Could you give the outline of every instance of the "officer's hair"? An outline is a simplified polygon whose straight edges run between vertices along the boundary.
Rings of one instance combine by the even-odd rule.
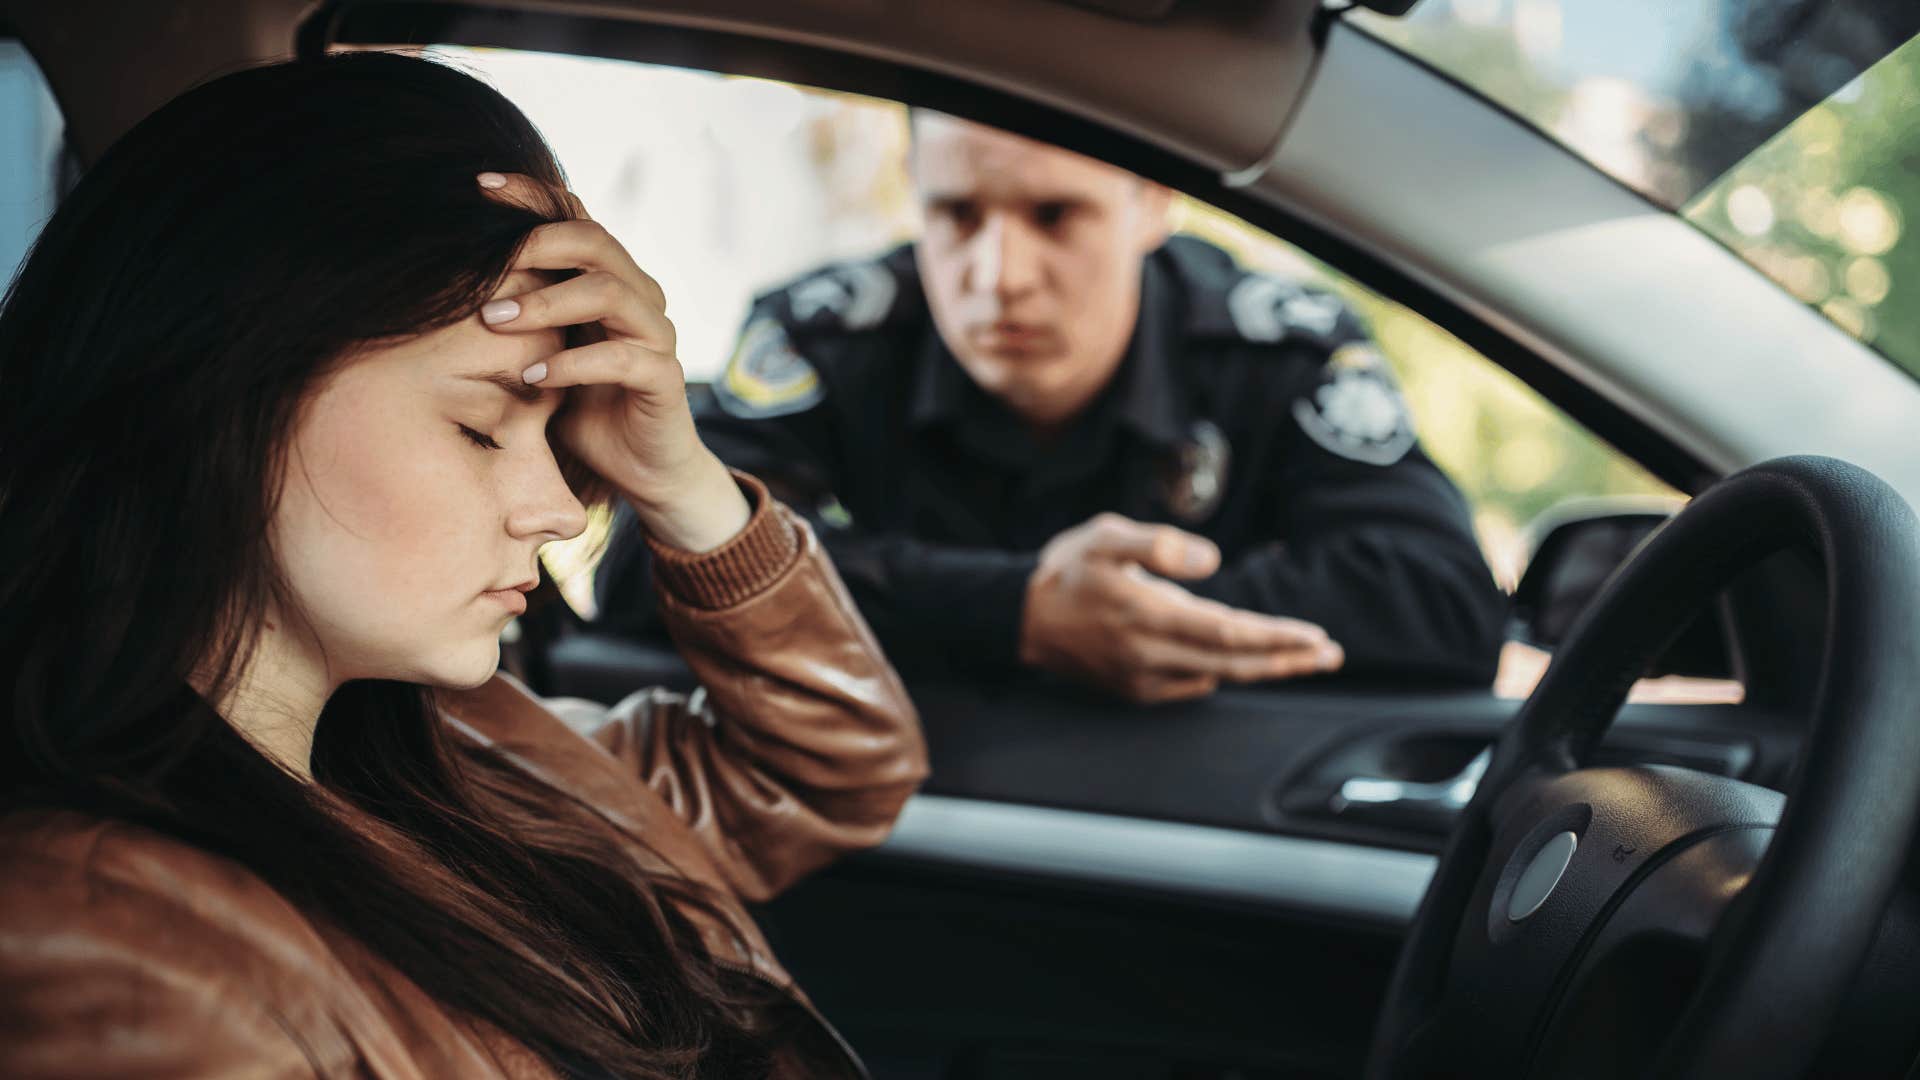
[[[994,127],[983,122],[926,107],[909,105],[907,109],[907,136],[906,157],[910,173],[914,153],[917,143],[917,124],[923,116],[942,118]],[[1145,190],[1152,182],[1120,166],[1113,166],[1127,172],[1136,180],[1139,190]],[[1035,140],[1057,149],[1068,149],[1046,140]],[[1009,134],[1022,135],[1018,132],[1009,132]],[[996,130],[1007,131],[996,126]]]

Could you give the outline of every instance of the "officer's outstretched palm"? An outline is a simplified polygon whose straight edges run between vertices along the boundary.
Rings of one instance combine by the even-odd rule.
[[[1020,643],[1022,663],[1080,679],[1135,701],[1149,703],[1203,697],[1223,682],[1255,682],[1323,673],[1339,669],[1345,655],[1320,626],[1300,620],[1259,614],[1195,596],[1166,579],[1198,579],[1216,572],[1221,556],[1211,541],[1169,526],[1149,525],[1107,512],[1057,536],[1042,549],[1038,566],[1028,583]]]

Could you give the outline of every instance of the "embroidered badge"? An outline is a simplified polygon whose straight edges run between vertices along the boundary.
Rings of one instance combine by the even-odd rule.
[[[756,419],[792,414],[810,408],[824,398],[824,389],[814,368],[792,345],[781,323],[767,317],[751,322],[743,332],[721,378],[713,385],[717,401],[726,412],[743,418]]]
[[[1210,421],[1203,419],[1195,422],[1186,441],[1182,443],[1162,477],[1162,495],[1164,503],[1176,518],[1191,525],[1204,522],[1218,510],[1225,494],[1231,455],[1230,444],[1221,429]]]
[[[877,262],[841,264],[821,272],[791,287],[787,297],[795,320],[804,324],[824,312],[847,330],[860,331],[878,325],[892,308],[899,287],[892,273]]]
[[[1263,274],[1249,274],[1233,286],[1226,299],[1229,314],[1237,332],[1249,342],[1278,343],[1293,332],[1324,340],[1334,335],[1347,308],[1336,295],[1306,288],[1295,283]]]
[[[1336,350],[1324,369],[1322,378],[1311,392],[1295,400],[1291,411],[1304,432],[1323,449],[1344,458],[1384,467],[1399,461],[1412,447],[1416,440],[1412,417],[1385,364],[1370,345],[1355,342]]]

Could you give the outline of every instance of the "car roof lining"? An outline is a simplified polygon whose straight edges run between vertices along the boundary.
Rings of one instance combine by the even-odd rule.
[[[733,32],[555,15],[495,11],[464,4],[407,4],[362,5],[320,28],[310,23],[300,49],[304,53],[339,44],[390,45],[438,43],[557,52],[756,77],[856,94],[967,116],[1082,152],[1176,187],[1217,182],[1220,173],[1144,140],[1025,97],[982,86],[968,80],[817,45],[774,40]]]
[[[818,47],[953,77],[1021,96],[1155,145],[1211,170],[1243,169],[1269,156],[1286,115],[1304,89],[1317,51],[1312,40],[1319,0],[1182,0],[1157,20],[1141,21],[1052,0],[969,0],[964,4],[889,4],[871,0],[505,0],[479,5],[342,0],[205,0],[191,5],[149,5],[116,0],[70,0],[56,7],[27,0],[0,0],[0,24],[14,28],[40,62],[68,118],[72,146],[85,162],[149,111],[198,81],[245,65],[290,54],[300,28],[317,16],[325,23],[377,8],[441,23],[465,13],[477,19],[551,15],[736,34],[790,45]],[[1114,56],[1145,58],[1135,64],[1113,64]]]

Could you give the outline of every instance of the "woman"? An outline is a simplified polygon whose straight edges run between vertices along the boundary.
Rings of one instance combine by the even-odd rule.
[[[90,170],[43,232],[0,316],[0,681],[6,709],[0,771],[0,1076],[711,1077],[845,1075],[859,1070],[774,961],[743,908],[847,850],[879,842],[925,770],[923,745],[904,693],[807,530],[751,478],[729,474],[695,437],[660,288],[573,202],[537,132],[503,97],[462,73],[418,59],[368,53],[249,70],[200,86],[143,121]],[[585,739],[496,669],[500,630],[525,604],[540,545],[582,532],[585,496],[632,502],[657,553],[661,603],[703,688],[691,697],[635,694]]]

